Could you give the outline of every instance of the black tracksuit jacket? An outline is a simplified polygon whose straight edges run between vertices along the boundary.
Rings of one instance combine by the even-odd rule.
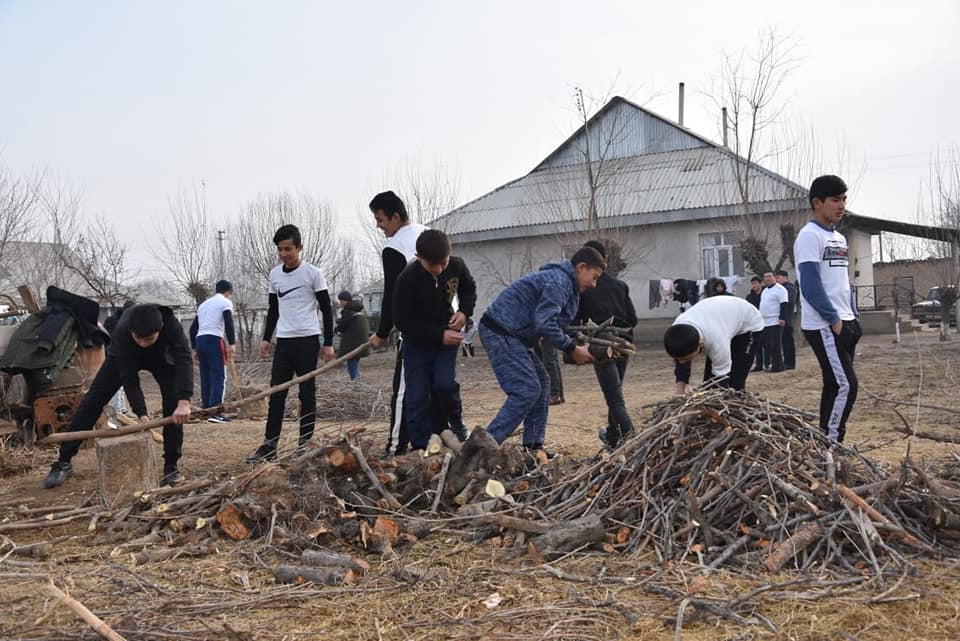
[[[604,272],[598,280],[595,287],[584,292],[580,296],[580,303],[577,317],[578,325],[590,320],[597,324],[604,322],[612,316],[614,319],[613,326],[632,329],[637,323],[637,318],[634,306],[630,298],[628,285],[622,281]]]
[[[393,309],[394,321],[406,342],[424,349],[434,349],[442,346],[443,335],[454,312],[463,312],[468,318],[472,316],[476,302],[476,283],[462,259],[451,255],[447,268],[436,278],[422,267],[417,259],[411,262],[395,280],[393,295]],[[453,310],[452,303],[455,295],[459,301],[459,310]]]

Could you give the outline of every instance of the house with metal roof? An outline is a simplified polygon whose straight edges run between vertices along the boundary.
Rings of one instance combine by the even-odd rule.
[[[772,265],[792,270],[792,237],[810,216],[806,188],[757,164],[748,164],[729,149],[625,99],[616,96],[529,173],[455,209],[430,224],[449,233],[455,254],[465,259],[478,282],[480,312],[507,283],[549,261],[565,258],[592,236],[621,247],[626,268],[617,276],[628,283],[639,317],[659,326],[679,312],[679,304],[662,295],[661,285],[679,278],[700,281],[724,277],[738,296],[747,294],[751,274],[740,245],[744,238],[762,239]],[[872,285],[872,256],[870,232],[851,227],[847,231],[851,254],[851,278],[856,285]]]

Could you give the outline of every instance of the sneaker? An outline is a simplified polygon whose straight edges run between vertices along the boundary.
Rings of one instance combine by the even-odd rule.
[[[174,486],[183,480],[176,466],[169,466],[165,465],[163,476],[161,483],[162,486]]]
[[[755,367],[750,370],[752,372],[760,372],[765,370],[761,367]]]
[[[305,453],[307,449],[310,442],[309,438],[304,439],[302,438],[298,440],[298,444],[295,453],[296,456],[299,456]]]
[[[217,423],[221,424],[230,422],[230,420],[222,415],[213,415],[208,418],[206,422],[213,423]]]
[[[257,464],[263,462],[276,460],[276,446],[271,444],[263,443],[257,450],[246,457],[245,462],[251,464]]]
[[[549,406],[563,404],[565,401],[561,395],[552,395],[549,402]]]
[[[607,447],[611,447],[611,446],[607,439],[607,429],[601,427],[598,431],[598,436],[599,440],[603,443],[603,445]]]
[[[72,463],[58,461],[54,463],[44,481],[44,489],[50,489],[56,487],[62,484],[73,474]]]

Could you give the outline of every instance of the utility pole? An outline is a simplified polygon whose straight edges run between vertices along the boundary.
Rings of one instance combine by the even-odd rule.
[[[218,254],[218,278],[224,278],[224,254],[223,245],[225,238],[225,230],[217,230]]]

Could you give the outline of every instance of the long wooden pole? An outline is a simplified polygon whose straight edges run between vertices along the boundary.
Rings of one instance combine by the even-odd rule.
[[[312,371],[238,401],[226,403],[192,412],[189,421],[203,419],[212,415],[232,411],[260,400],[316,377],[341,365],[352,358],[360,356],[371,345],[367,342],[344,355],[331,361]],[[84,440],[94,438],[109,438],[121,436],[171,424],[175,422],[172,416],[168,416],[146,422],[133,426],[114,429],[106,429],[66,432],[60,432],[47,437],[38,442],[42,445],[71,441]]]

